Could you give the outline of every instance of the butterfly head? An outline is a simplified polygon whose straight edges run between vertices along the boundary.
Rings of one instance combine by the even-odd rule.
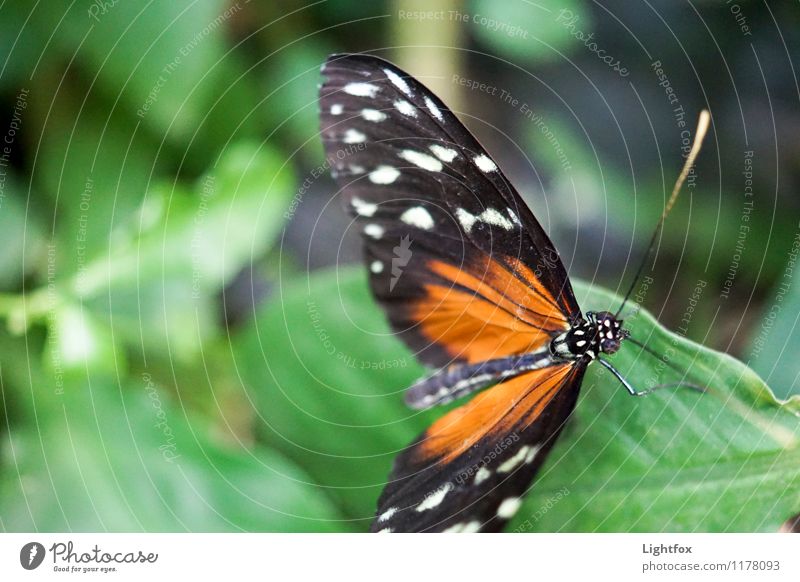
[[[600,352],[608,354],[612,354],[618,351],[622,341],[629,336],[629,331],[622,327],[623,320],[616,318],[614,314],[606,311],[600,312],[591,312],[587,314],[591,324],[596,328],[596,341]]]

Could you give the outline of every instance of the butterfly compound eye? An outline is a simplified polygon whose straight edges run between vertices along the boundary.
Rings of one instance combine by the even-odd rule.
[[[622,321],[617,319],[612,313],[603,311],[596,314],[596,318],[597,332],[601,351],[608,354],[614,354],[620,347],[621,341],[625,336],[625,332],[622,328]]]
[[[619,350],[620,346],[620,339],[616,338],[611,339],[605,339],[601,340],[600,345],[601,351],[608,354],[612,354]]]

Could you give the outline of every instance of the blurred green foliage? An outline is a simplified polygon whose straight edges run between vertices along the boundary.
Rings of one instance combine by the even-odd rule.
[[[579,20],[582,28],[591,27],[591,20],[584,4],[581,0],[547,0],[537,2],[535,8],[523,2],[508,2],[500,3],[489,0],[474,0],[469,3],[471,20],[474,32],[486,46],[490,47],[506,58],[548,62],[560,60],[559,53],[568,49],[574,42],[574,38],[563,24]]]
[[[342,236],[343,215],[317,214],[333,195],[333,183],[316,174],[322,161],[316,103],[319,66],[329,53],[387,47],[386,32],[415,22],[395,19],[404,2],[329,2],[299,6],[217,0],[202,2],[4,2],[0,10],[0,140],[16,127],[0,188],[0,313],[6,325],[0,337],[0,530],[217,531],[364,531],[395,454],[441,411],[412,412],[402,405],[401,391],[423,371],[390,332],[368,293],[360,267],[306,272],[313,243],[324,249],[328,264],[358,244]],[[756,375],[736,361],[670,334],[642,311],[630,323],[653,348],[674,348],[674,360],[696,382],[713,384],[715,393],[668,392],[633,400],[602,374],[590,373],[574,420],[513,527],[539,531],[771,530],[800,507],[797,402],[777,403]],[[556,17],[565,8],[589,31],[602,15],[584,1],[492,3],[476,0],[463,8],[488,20],[446,21],[475,60],[464,74],[506,87],[537,106],[568,155],[574,170],[568,175],[540,127],[519,121],[518,110],[475,99],[468,112],[516,129],[514,137],[533,160],[519,187],[557,240],[579,232],[644,241],[640,226],[661,211],[666,167],[636,182],[633,210],[627,163],[611,163],[573,118],[545,99],[547,94],[581,95],[584,89],[547,87],[525,68],[561,79],[562,54],[579,63],[598,63]],[[713,302],[700,303],[687,336],[746,355],[743,345],[763,345],[753,364],[783,398],[798,392],[792,347],[796,345],[797,284],[780,290],[794,218],[788,213],[756,214],[738,275],[745,288],[718,317]],[[670,218],[657,271],[670,278],[680,269],[679,294],[703,277],[715,285],[729,273],[730,244],[738,235],[741,208],[699,188]],[[601,271],[598,256],[575,246],[570,268],[613,287],[623,267]],[[735,323],[750,288],[770,321],[770,297],[782,305],[781,317],[764,334],[759,316]],[[617,358],[632,379],[652,376],[654,363],[630,348]],[[586,306],[604,307],[612,298],[601,290],[581,287]],[[706,254],[685,251],[686,246],[707,250],[709,224],[720,243]],[[478,58],[487,53],[513,65],[501,70]],[[668,321],[680,321],[681,307],[658,311]],[[670,297],[666,284],[653,290],[653,304]],[[617,240],[616,266],[632,260]],[[450,58],[452,47],[428,53],[425,58]],[[614,54],[625,55],[625,46],[605,37]],[[566,487],[555,509],[540,513]]]

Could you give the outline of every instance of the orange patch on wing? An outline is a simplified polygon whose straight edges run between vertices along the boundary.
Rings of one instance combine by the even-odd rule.
[[[506,257],[506,262],[510,268],[520,276],[538,293],[544,298],[544,300],[554,306],[556,306],[557,302],[550,292],[543,286],[540,280],[532,270],[518,258],[512,257]]]
[[[473,363],[504,356],[532,351],[550,340],[551,333],[531,326],[492,303],[476,296],[472,293],[436,285],[426,286],[426,297],[416,304],[413,318],[419,322],[422,331],[428,339],[445,347],[451,356],[464,358],[468,362]]]
[[[453,357],[462,357],[472,363],[502,356],[532,351],[544,345],[555,333],[569,328],[567,321],[550,294],[543,289],[535,291],[497,262],[489,259],[482,263],[470,266],[468,271],[440,261],[430,261],[427,267],[447,283],[432,283],[425,286],[426,296],[417,302],[411,315],[420,326],[422,333],[431,341],[443,345]],[[520,273],[525,278],[533,273]]]
[[[516,430],[521,430],[533,423],[552,399],[563,382],[573,370],[573,364],[564,364],[530,372],[513,378],[479,394],[466,404],[453,410],[438,420],[426,431],[424,440],[420,443],[419,454],[423,460],[439,459],[446,463],[467,451],[479,441],[492,434],[510,434]]]

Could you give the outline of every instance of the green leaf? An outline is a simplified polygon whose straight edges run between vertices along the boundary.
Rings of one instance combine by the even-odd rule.
[[[74,281],[74,292],[89,300],[95,311],[113,314],[114,322],[132,342],[141,345],[141,329],[148,330],[146,346],[162,353],[168,346],[173,356],[184,359],[198,353],[203,342],[216,332],[218,318],[213,302],[219,290],[250,262],[260,257],[271,247],[284,224],[284,215],[294,190],[294,178],[282,155],[276,149],[244,141],[230,147],[212,171],[198,181],[193,191],[166,185],[156,187],[135,217],[114,233],[114,242],[108,256],[89,265]]]
[[[705,394],[686,388],[666,389],[643,398],[631,398],[614,378],[597,366],[590,367],[576,413],[511,527],[547,531],[773,531],[800,506],[797,492],[800,487],[800,398],[781,404],[751,370],[727,355],[705,349],[662,328],[642,310],[625,322],[635,336],[687,374],[684,381],[711,387]],[[263,441],[277,446],[305,469],[323,486],[334,488],[349,517],[367,522],[395,455],[443,411],[413,412],[403,407],[401,391],[422,373],[407,350],[389,333],[382,315],[370,297],[361,269],[320,273],[285,285],[233,345],[238,365],[262,416]],[[637,387],[682,380],[682,376],[629,342],[611,360]],[[577,284],[578,296],[586,310],[619,306],[620,299],[604,291]]]
[[[12,425],[9,438],[3,439],[5,466],[0,483],[0,523],[6,531],[325,531],[349,529],[347,523],[342,521],[324,490],[310,483],[307,475],[279,454],[263,447],[224,446],[209,439],[209,426],[173,405],[147,373],[123,387],[115,386],[111,375],[104,379],[93,376],[91,382],[68,382],[60,396],[51,392],[52,380],[38,379],[35,392],[38,424]]]
[[[28,129],[41,140],[40,160],[32,179],[43,196],[39,201],[50,206],[44,210],[55,231],[55,276],[62,279],[72,275],[108,250],[109,233],[123,222],[141,204],[153,175],[158,175],[164,161],[150,136],[141,131],[119,110],[101,100],[96,92],[68,85],[51,102],[41,98],[47,94],[48,78],[43,76],[31,92],[30,119],[25,119]],[[46,272],[46,266],[39,266],[42,273]],[[44,123],[40,128],[35,127],[36,123]]]
[[[123,373],[126,367],[124,355],[115,348],[112,335],[108,328],[94,320],[88,310],[69,304],[54,304],[50,310],[45,362],[54,374],[84,375],[100,371],[111,373],[115,371]]]
[[[270,248],[284,223],[284,215],[294,190],[294,178],[284,156],[271,147],[249,141],[233,145],[226,151],[213,170],[199,180],[191,192],[165,184],[156,187],[133,220],[114,233],[113,257],[100,265],[99,271],[108,270],[114,275],[113,281],[134,281],[143,277],[160,277],[166,274],[178,274],[194,281],[200,292],[216,292],[226,280],[236,273],[248,262]],[[86,275],[90,292],[94,281],[90,274]],[[128,271],[132,265],[137,272]]]

